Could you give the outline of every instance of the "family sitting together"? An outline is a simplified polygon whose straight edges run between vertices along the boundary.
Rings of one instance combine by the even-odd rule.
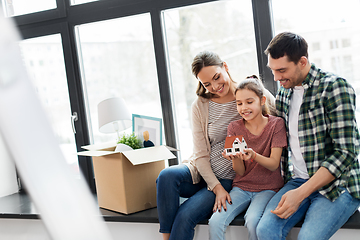
[[[245,221],[249,239],[285,239],[289,232],[298,222],[303,221],[298,238],[308,240],[329,239],[350,217],[360,207],[360,169],[357,157],[359,152],[359,135],[355,115],[355,91],[345,79],[320,69],[309,62],[307,42],[299,35],[288,32],[278,34],[272,39],[264,53],[268,56],[268,65],[280,87],[275,99],[264,87],[260,79],[254,75],[248,77],[238,84],[230,77],[229,67],[217,54],[205,51],[198,54],[192,64],[192,72],[199,82],[196,92],[198,96],[192,106],[193,155],[181,164],[163,169],[157,178],[157,205],[160,227],[163,239],[182,240],[193,240],[196,225],[201,221],[209,218],[209,236],[211,240],[224,239],[227,227],[237,215],[246,210]],[[227,155],[224,150],[226,137],[242,135],[247,145],[246,149],[233,155]],[[180,197],[188,198],[180,205]]]

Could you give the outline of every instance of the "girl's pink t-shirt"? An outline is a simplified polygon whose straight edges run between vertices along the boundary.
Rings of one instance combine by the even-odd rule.
[[[243,135],[248,147],[253,149],[258,154],[260,154],[266,157],[270,157],[271,148],[278,147],[282,148],[287,146],[287,138],[285,125],[283,119],[279,117],[271,116],[266,115],[269,119],[267,124],[260,135],[254,135],[248,131],[244,124],[245,120],[241,119],[230,123],[228,127],[228,136]],[[233,187],[238,187],[245,191],[256,192],[267,190],[277,191],[285,184],[280,172],[280,163],[277,170],[271,171],[257,163],[256,161],[244,161],[245,167],[245,172],[243,176],[236,174],[235,178],[233,182]]]

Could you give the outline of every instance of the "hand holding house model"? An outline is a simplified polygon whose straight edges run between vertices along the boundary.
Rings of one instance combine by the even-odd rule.
[[[242,135],[238,135],[236,136],[232,136],[226,137],[225,143],[225,147],[226,155],[234,155],[240,152],[245,154],[244,149],[248,148],[247,147],[247,144],[245,140]]]

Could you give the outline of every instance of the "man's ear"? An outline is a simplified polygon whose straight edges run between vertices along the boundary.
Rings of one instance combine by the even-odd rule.
[[[302,56],[299,61],[299,63],[301,67],[302,68],[303,68],[307,65],[308,61],[307,57],[303,56]]]

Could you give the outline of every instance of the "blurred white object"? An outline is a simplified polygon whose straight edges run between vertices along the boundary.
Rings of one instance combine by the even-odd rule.
[[[134,150],[129,146],[125,144],[119,143],[116,145],[115,152],[121,152],[130,150]]]
[[[0,121],[0,131],[7,147],[14,160],[21,177],[25,183],[27,190],[52,238],[56,240],[85,240],[112,239],[100,213],[94,197],[88,188],[83,178],[77,179],[63,156],[49,122],[23,65],[18,44],[20,38],[11,18],[4,18],[0,10],[0,110],[1,114]]]
[[[123,98],[110,98],[100,102],[98,105],[98,113],[99,131],[103,133],[112,133],[116,132],[119,139],[120,137],[119,132],[128,128],[131,127],[132,117]]]

